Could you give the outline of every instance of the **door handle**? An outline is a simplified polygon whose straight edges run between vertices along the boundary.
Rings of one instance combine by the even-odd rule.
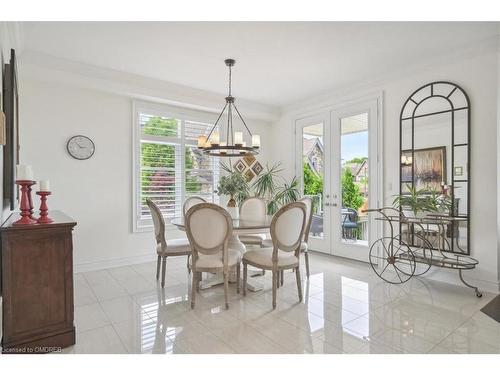
[[[336,205],[338,204],[334,203],[332,204],[331,205],[331,206],[336,207],[338,206]]]
[[[330,203],[329,202],[325,202],[324,206],[325,205],[326,206],[330,206]]]

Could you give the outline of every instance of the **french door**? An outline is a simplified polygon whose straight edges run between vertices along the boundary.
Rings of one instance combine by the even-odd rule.
[[[379,164],[378,103],[376,99],[345,107],[336,108],[297,120],[296,125],[297,175],[301,177],[301,187],[303,195],[310,196],[313,200],[313,217],[308,244],[312,250],[363,261],[368,261],[368,252],[371,242],[377,238],[380,225],[369,217],[363,210],[370,207],[377,207],[379,200],[379,177],[382,172]]]

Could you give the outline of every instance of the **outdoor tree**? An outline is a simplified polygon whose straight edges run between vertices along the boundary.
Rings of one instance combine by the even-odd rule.
[[[142,169],[141,182],[143,190],[151,192],[157,192],[165,197],[167,201],[175,198],[175,191],[169,190],[168,185],[175,183],[175,146],[171,145],[148,142],[143,142],[141,145],[141,165]],[[156,116],[150,118],[144,125],[142,130],[145,135],[164,136],[177,136],[179,129],[177,119],[168,119]],[[198,192],[202,184],[198,182],[195,177],[186,176],[186,191],[191,192]],[[186,147],[185,154],[185,166],[186,170],[192,169],[194,165],[194,158],[190,149]],[[141,199],[145,200],[145,196]]]
[[[305,195],[318,196],[323,197],[323,177],[315,173],[307,163],[304,163],[303,166],[304,194]],[[313,211],[316,212],[317,206],[319,203],[318,199],[313,199]]]
[[[344,168],[342,176],[342,203],[343,207],[350,208],[357,210],[364,204],[364,200],[360,192],[359,186],[354,183],[354,176],[349,168]]]
[[[303,166],[304,190],[304,195],[315,195],[323,193],[323,177],[313,172],[309,165],[305,162]]]

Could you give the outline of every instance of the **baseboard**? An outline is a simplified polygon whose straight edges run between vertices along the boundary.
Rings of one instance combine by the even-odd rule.
[[[111,268],[143,263],[154,261],[156,261],[157,257],[158,256],[155,253],[130,257],[112,259],[93,262],[88,262],[84,263],[74,264],[74,272],[76,273],[93,271]]]
[[[441,269],[437,267],[434,267],[425,275],[421,277],[424,279],[426,278],[430,280],[437,281],[464,287],[464,288],[468,288],[461,281],[458,274],[458,271],[454,270],[445,269]],[[480,291],[484,292],[488,292],[498,294],[500,290],[500,283],[497,281],[493,281],[480,279],[469,276],[471,273],[471,271],[463,271],[463,276],[466,282],[471,285],[478,287]]]

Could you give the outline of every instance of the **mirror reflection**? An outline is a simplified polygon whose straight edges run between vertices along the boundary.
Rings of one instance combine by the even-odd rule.
[[[446,234],[446,240],[449,241],[448,250],[468,254],[469,198],[469,111],[468,100],[463,91],[455,85],[447,83],[428,84],[414,93],[407,101],[401,112],[400,129],[401,133],[400,152],[400,194],[408,196],[418,193],[422,196],[432,197],[442,202],[449,202],[435,209],[436,212],[426,212],[426,214],[445,214],[451,217],[462,217],[465,221],[450,224]],[[417,212],[407,212],[411,216]]]

